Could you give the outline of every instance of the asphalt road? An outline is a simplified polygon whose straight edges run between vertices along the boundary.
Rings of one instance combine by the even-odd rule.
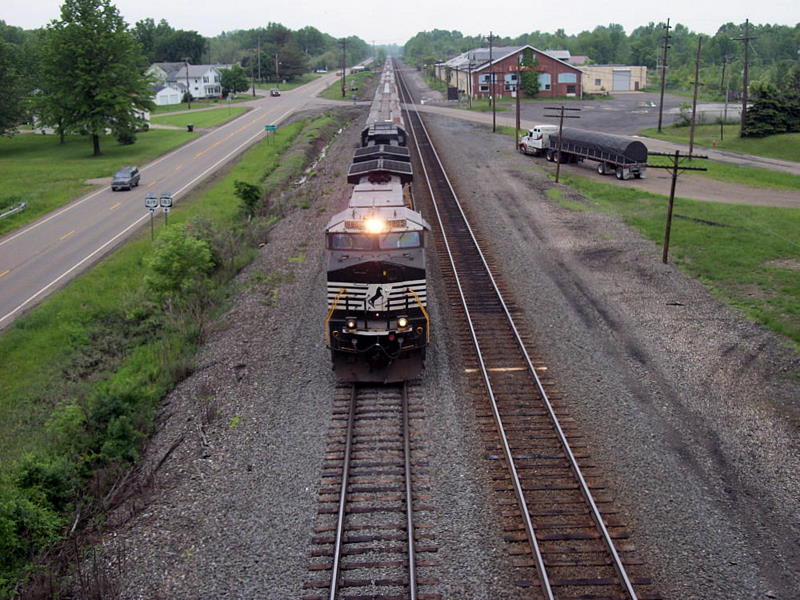
[[[172,194],[174,201],[179,202],[196,185],[265,135],[264,125],[282,123],[289,115],[321,101],[315,97],[336,79],[335,73],[330,73],[294,90],[282,92],[280,97],[265,97],[245,103],[251,110],[230,122],[212,130],[189,143],[141,167],[140,186],[131,191],[112,192],[108,186],[89,194],[19,230],[0,239],[0,329],[5,328],[27,310],[104,256],[141,227],[147,225],[150,215],[144,205],[144,198],[147,192]]]

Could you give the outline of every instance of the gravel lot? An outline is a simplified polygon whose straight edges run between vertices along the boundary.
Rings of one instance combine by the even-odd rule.
[[[434,116],[429,120],[463,200],[483,216],[478,228],[516,294],[516,302],[574,418],[580,422],[595,461],[601,465],[632,527],[633,538],[665,599],[797,598],[800,474],[797,442],[800,357],[778,338],[715,301],[701,285],[660,261],[659,251],[612,216],[571,212],[546,199],[544,190],[554,185],[528,158],[514,153],[505,137],[492,135],[481,125]],[[122,598],[302,598],[334,385],[322,339],[325,279],[321,232],[329,216],[347,203],[344,175],[362,122],[358,119],[335,142],[307,186],[313,198],[309,210],[298,210],[277,224],[255,263],[239,276],[240,291],[200,357],[197,370],[165,400],[156,434],[146,452],[142,472],[149,473],[177,443],[156,473],[154,483],[113,514],[104,543]],[[453,327],[436,265],[430,269],[433,291],[429,298],[436,338],[423,381],[430,402],[425,408],[432,476],[433,531],[442,563],[440,591],[445,599],[521,598],[513,572],[499,565],[507,560],[481,443],[466,394],[459,354],[448,345]],[[264,280],[269,277],[279,291],[273,294]]]

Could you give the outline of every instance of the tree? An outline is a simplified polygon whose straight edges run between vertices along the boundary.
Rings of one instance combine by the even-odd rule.
[[[781,92],[771,84],[757,84],[753,85],[752,91],[753,105],[748,111],[747,127],[742,133],[742,137],[762,137],[776,134],[796,132],[800,131],[800,94],[791,91]]]
[[[246,73],[240,65],[234,64],[230,69],[221,69],[221,84],[223,97],[231,93],[246,91],[249,86],[249,81]]]
[[[537,95],[540,90],[539,72],[532,70],[536,63],[536,57],[532,50],[526,48],[520,58],[520,65],[521,69],[520,78],[520,88],[526,97],[533,97]]]
[[[234,183],[235,194],[242,202],[243,208],[248,217],[248,221],[252,219],[256,214],[262,197],[262,190],[260,186],[243,181],[237,180]]]
[[[142,74],[144,65],[140,47],[131,34],[115,6],[108,0],[66,0],[61,9],[61,20],[52,22],[48,27],[43,48],[43,86],[50,111],[45,111],[43,117],[51,124],[57,124],[63,129],[86,130],[91,137],[94,155],[100,155],[100,137],[106,130],[119,131],[135,129],[139,122],[137,111],[153,109],[147,78]],[[60,107],[56,112],[51,109],[56,104]]]
[[[0,89],[0,135],[15,131],[23,115],[21,80],[16,64],[16,53],[14,47],[0,39],[0,80],[4,81]]]

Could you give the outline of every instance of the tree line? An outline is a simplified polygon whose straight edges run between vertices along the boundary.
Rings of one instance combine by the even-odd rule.
[[[535,31],[515,37],[494,36],[494,46],[516,46],[528,44],[540,50],[569,50],[572,55],[586,55],[593,64],[619,64],[648,66],[654,86],[659,76],[665,30],[664,23],[650,23],[627,34],[621,25],[611,24],[568,36],[561,28],[554,33]],[[779,89],[788,89],[800,73],[800,23],[794,26],[776,25],[750,25],[748,34],[754,37],[750,44],[749,62],[751,82],[772,85]],[[727,86],[732,94],[741,90],[744,59],[744,44],[734,39],[745,34],[744,24],[726,23],[712,36],[704,36],[701,54],[701,77],[704,93],[722,96]],[[465,36],[460,31],[435,30],[416,34],[403,46],[406,60],[418,66],[442,62],[455,55],[477,47],[488,47],[488,35]],[[694,78],[695,57],[699,34],[680,24],[676,24],[669,29],[669,47],[667,60],[666,83],[668,89],[689,90]],[[721,78],[725,68],[725,81]]]
[[[90,136],[94,153],[99,154],[101,137],[111,131],[121,143],[134,143],[136,131],[142,127],[141,112],[153,109],[154,82],[145,75],[148,66],[155,62],[181,62],[231,65],[230,71],[223,70],[223,91],[241,91],[246,77],[267,81],[293,80],[314,69],[338,69],[344,60],[349,66],[369,56],[373,48],[356,36],[340,40],[309,26],[295,31],[275,22],[264,27],[223,33],[209,39],[194,31],[175,29],[163,19],[157,23],[151,17],[128,26],[111,0],[64,0],[59,18],[43,28],[27,31],[0,21],[0,74],[4,83],[0,90],[0,134],[14,133],[20,124],[36,120],[37,125],[53,127],[61,135],[80,133]]]

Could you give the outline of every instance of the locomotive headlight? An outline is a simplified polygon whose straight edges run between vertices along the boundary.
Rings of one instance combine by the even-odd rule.
[[[356,327],[356,320],[354,319],[349,319],[346,321],[346,325],[348,329],[355,329]]]
[[[382,219],[378,218],[369,218],[365,220],[364,224],[366,232],[375,234],[384,231],[385,227],[385,223]]]
[[[408,325],[408,319],[405,317],[399,317],[397,323],[399,328],[406,328]]]

